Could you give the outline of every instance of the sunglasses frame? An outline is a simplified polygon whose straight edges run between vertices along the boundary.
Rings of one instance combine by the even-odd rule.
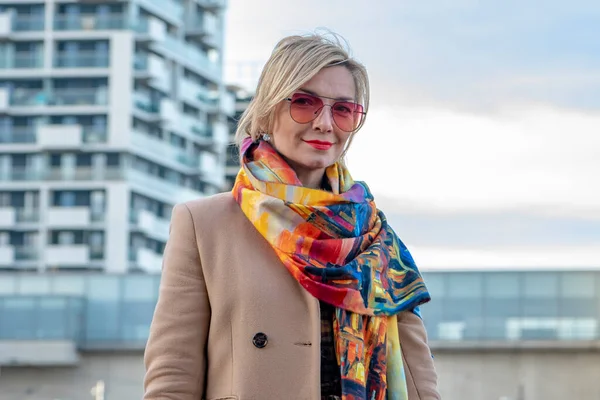
[[[330,106],[330,111],[332,115],[332,119],[335,125],[341,130],[345,132],[355,132],[359,128],[363,121],[367,113],[363,111],[354,111],[354,113],[361,114],[359,123],[355,129],[348,131],[341,128],[337,122],[335,117],[333,113],[333,107],[338,103],[350,103],[360,107],[364,110],[363,105],[359,103],[347,100],[341,100],[324,96],[320,96],[309,93],[300,92],[296,92],[292,94],[292,96],[284,99],[290,103],[290,117],[297,123],[302,124],[306,124],[311,122],[315,120],[320,114],[326,106]],[[306,122],[299,122],[293,117],[292,112],[292,100],[295,95],[303,95],[319,99],[321,101],[322,105],[314,115],[314,118]],[[322,99],[336,100],[333,104],[325,104]]]

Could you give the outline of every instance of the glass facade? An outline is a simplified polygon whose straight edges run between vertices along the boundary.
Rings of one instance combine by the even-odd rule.
[[[599,339],[598,325],[600,317],[598,306],[600,299],[600,271],[543,271],[521,272],[434,272],[424,273],[426,283],[432,295],[433,300],[421,308],[430,340],[448,341],[583,340]]]
[[[541,272],[429,272],[423,274],[434,300],[420,308],[431,341],[484,342],[496,341],[559,340],[571,341],[599,339],[600,271]],[[139,349],[144,347],[158,294],[160,275],[52,274],[33,275],[0,273],[0,340],[13,339],[66,339],[76,341],[81,349]]]
[[[139,349],[144,347],[157,298],[160,277],[156,275],[56,274],[27,275],[21,274],[0,274],[0,340],[28,340],[35,339],[44,340],[59,339],[76,341],[81,349]]]

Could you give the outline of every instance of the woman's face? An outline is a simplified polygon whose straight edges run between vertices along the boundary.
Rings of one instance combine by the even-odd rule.
[[[322,100],[324,105],[314,120],[307,123],[297,123],[290,114],[290,101],[284,101],[277,106],[271,143],[274,147],[286,160],[295,171],[304,186],[317,187],[320,183],[326,168],[336,162],[340,157],[352,132],[345,132],[337,126],[333,119],[331,106],[338,100],[354,101],[356,91],[353,77],[348,69],[343,66],[336,66],[323,69],[294,93],[302,93],[317,96]],[[306,101],[300,98],[301,103]]]

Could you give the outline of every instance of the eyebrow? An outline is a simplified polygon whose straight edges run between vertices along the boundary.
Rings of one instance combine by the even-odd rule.
[[[356,101],[352,98],[344,97],[339,98],[335,98],[324,96],[322,96],[310,90],[302,88],[301,88],[297,90],[299,90],[311,95],[318,97],[320,97],[332,100],[341,101]]]

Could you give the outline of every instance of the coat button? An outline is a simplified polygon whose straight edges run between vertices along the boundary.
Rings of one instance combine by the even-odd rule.
[[[261,332],[255,334],[252,341],[255,347],[259,348],[263,348],[267,345],[268,341],[267,335]]]

